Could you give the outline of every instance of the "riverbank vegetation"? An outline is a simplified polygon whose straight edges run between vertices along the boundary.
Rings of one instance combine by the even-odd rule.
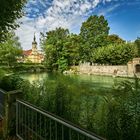
[[[21,89],[23,93],[24,99],[25,100],[43,109],[51,112],[56,114],[81,126],[97,134],[110,140],[129,140],[127,139],[135,140],[139,140],[140,126],[140,95],[139,97],[140,89],[140,83],[139,79],[135,78],[135,80],[123,80],[118,82],[117,79],[113,87],[109,90],[102,90],[102,88],[98,88],[93,86],[92,84],[89,86],[84,82],[77,80],[79,79],[74,79],[69,76],[64,76],[56,74],[57,75],[50,75],[50,80],[45,80],[31,84],[29,82],[22,80],[18,80],[21,78],[16,78],[18,82],[15,82],[15,78],[8,78],[8,80],[3,79],[3,84],[5,80],[9,82],[5,84],[11,84],[11,81],[15,83],[14,87],[8,86],[11,88]]]
[[[139,107],[140,107],[139,103],[140,99],[139,97],[140,87],[136,78],[135,82],[124,81],[115,85],[113,89],[109,92],[103,93],[103,95],[100,95],[98,90],[97,92],[94,88],[87,89],[89,88],[83,84],[77,84],[73,81],[70,81],[70,79],[61,79],[59,76],[57,82],[52,82],[54,81],[44,83],[41,88],[39,87],[37,92],[41,91],[39,95],[36,92],[36,97],[31,92],[25,98],[36,104],[44,109],[46,109],[64,118],[69,120],[90,130],[110,140],[129,140],[127,139],[135,140],[139,140],[139,126],[140,120],[139,122],[140,116]],[[80,91],[76,91],[77,89],[81,89]],[[74,85],[69,83],[75,83]],[[35,88],[34,91],[35,93]]]

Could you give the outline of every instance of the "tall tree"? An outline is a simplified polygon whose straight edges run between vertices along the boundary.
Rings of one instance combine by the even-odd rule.
[[[17,25],[16,20],[22,16],[23,14],[23,13],[22,9],[24,5],[27,0],[1,0],[0,3],[0,42],[5,40],[7,33],[12,29],[14,29],[18,27],[18,23]]]
[[[80,36],[75,34],[70,34],[72,35],[69,35],[67,39],[65,45],[64,43],[63,55],[64,53],[67,58],[68,60],[68,65],[74,65],[79,64],[80,56],[79,54],[80,50],[81,41]]]
[[[107,35],[108,37],[109,29],[107,20],[105,20],[104,16],[100,16],[94,15],[95,16],[91,16],[86,20],[88,21],[83,22],[82,25],[80,33],[80,35],[82,38],[83,44],[81,52],[82,52],[81,57],[82,55],[84,60],[85,59],[87,61],[92,61],[90,60],[91,58],[91,53],[93,49],[93,48],[102,47],[100,46],[105,46],[107,42],[106,41]]]
[[[67,29],[60,28],[56,28],[55,30],[50,31],[45,34],[47,35],[43,35],[42,33],[41,41],[41,45],[45,51],[46,53],[46,63],[48,68],[55,69],[53,68],[57,69],[62,67],[59,65],[62,65],[68,61],[63,60],[65,59],[65,57],[63,53],[62,53],[64,45],[64,44],[66,41],[69,34],[69,30]]]
[[[18,56],[20,56],[22,52],[22,50],[20,44],[18,40],[18,36],[17,38],[14,33],[8,33],[8,39],[4,42],[0,43],[0,59],[1,63],[4,63],[8,65],[9,66],[15,64],[17,61]]]

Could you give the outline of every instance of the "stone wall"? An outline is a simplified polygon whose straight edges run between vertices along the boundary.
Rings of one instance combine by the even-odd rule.
[[[134,59],[130,61],[126,64],[128,65],[104,65],[98,64],[92,63],[94,64],[86,63],[82,63],[78,65],[80,66],[72,66],[70,70],[68,71],[63,72],[66,74],[76,73],[79,74],[87,74],[91,75],[89,74],[100,75],[108,75],[115,76],[128,77],[132,77],[136,76],[140,78],[140,58],[132,58]]]
[[[128,70],[127,65],[114,66],[106,65],[100,65],[94,64],[90,65],[89,63],[82,63],[84,64],[80,64],[77,68],[77,71],[82,74],[90,74],[103,75],[107,75],[122,76],[127,76],[128,74]]]

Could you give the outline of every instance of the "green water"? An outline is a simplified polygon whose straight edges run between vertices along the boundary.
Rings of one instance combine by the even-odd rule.
[[[128,80],[127,78],[122,78],[118,77],[120,78],[109,76],[104,76],[90,75],[86,75],[82,74],[84,75],[61,75],[62,79],[66,77],[66,78],[71,79],[72,79],[86,85],[91,88],[92,87],[98,89],[102,89],[107,90],[111,88],[113,87],[111,86],[113,86],[115,82],[123,81],[124,80]],[[48,73],[28,73],[24,74],[19,75],[24,79],[29,80],[30,83],[46,80],[58,80],[54,77],[56,77],[56,74]],[[129,79],[130,81],[134,81],[131,79],[131,80]]]

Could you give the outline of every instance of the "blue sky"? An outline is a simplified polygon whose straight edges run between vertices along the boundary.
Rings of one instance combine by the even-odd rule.
[[[34,32],[36,32],[37,40],[39,44],[39,36],[40,32],[46,32],[55,29],[56,27],[60,27],[67,28],[73,33],[79,33],[82,22],[86,20],[90,15],[104,15],[105,17],[108,21],[110,29],[110,34],[117,34],[122,38],[128,41],[132,40],[132,41],[136,39],[140,34],[140,0],[29,0],[24,10],[26,14],[23,18],[18,21],[18,22],[22,22],[22,24],[18,30],[17,29],[16,34],[20,37],[20,41],[23,48],[24,49],[29,49],[31,48],[31,44]]]

